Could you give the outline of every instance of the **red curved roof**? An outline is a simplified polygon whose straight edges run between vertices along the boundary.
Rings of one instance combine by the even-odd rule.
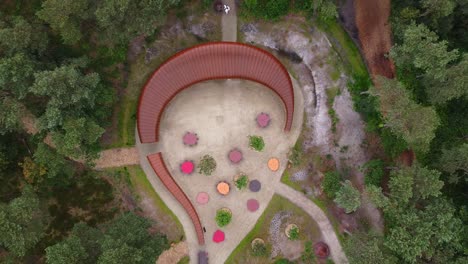
[[[267,52],[254,46],[232,42],[213,42],[192,47],[174,55],[158,68],[147,82],[140,96],[138,112],[138,132],[142,143],[158,142],[159,136],[159,123],[165,107],[177,93],[194,84],[203,81],[217,79],[245,79],[260,83],[272,89],[283,101],[286,111],[285,131],[289,131],[292,124],[294,105],[294,98],[292,82],[286,68],[274,56]]]
[[[199,245],[204,245],[205,241],[204,238],[204,234],[202,225],[198,215],[193,205],[177,183],[175,181],[167,169],[161,153],[155,153],[147,156],[148,160],[150,163],[153,169],[161,181],[168,190],[177,200],[183,207],[191,219],[195,229],[198,239]]]

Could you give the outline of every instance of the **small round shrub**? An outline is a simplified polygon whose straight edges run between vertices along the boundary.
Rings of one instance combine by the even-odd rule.
[[[264,257],[268,255],[268,250],[264,242],[262,241],[254,241],[252,245],[252,253],[250,253],[254,256],[260,257]]]
[[[365,176],[365,186],[374,185],[378,187],[382,184],[381,183],[382,179],[384,175],[384,164],[382,160],[378,159],[373,159],[375,160],[371,160],[364,164]]]
[[[261,136],[257,136],[253,135],[255,136],[249,136],[249,146],[254,149],[258,151],[262,151],[264,149],[265,145],[263,138]]]
[[[198,165],[199,173],[206,175],[211,175],[214,170],[215,170],[217,165],[215,160],[212,156],[208,155],[204,155],[201,159]]]
[[[288,232],[288,239],[291,240],[295,240],[299,239],[299,228],[295,225],[291,227]]]
[[[249,180],[247,175],[243,174],[241,174],[234,182],[237,189],[241,190],[247,187],[248,183]]]
[[[216,219],[215,217],[216,222],[219,227],[223,227],[227,225],[231,222],[232,217],[232,213],[227,209],[225,208],[221,208],[223,209],[219,209],[216,213]]]
[[[329,172],[325,173],[324,178],[322,183],[323,191],[324,191],[328,198],[333,199],[336,197],[336,193],[340,190],[341,186],[341,176],[338,172],[334,171]]]

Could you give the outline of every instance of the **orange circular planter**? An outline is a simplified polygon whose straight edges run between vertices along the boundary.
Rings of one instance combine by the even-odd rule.
[[[279,168],[279,164],[280,166],[279,160],[276,158],[271,158],[270,160],[269,158],[268,164],[268,168],[272,171],[277,171]]]
[[[221,194],[225,196],[225,195],[229,194],[230,190],[230,186],[227,182],[221,181],[223,182],[219,182],[216,187],[217,191]]]

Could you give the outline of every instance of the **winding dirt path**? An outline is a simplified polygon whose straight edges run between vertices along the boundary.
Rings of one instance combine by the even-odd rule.
[[[391,30],[389,19],[391,8],[391,0],[355,0],[354,4],[356,19],[356,24],[359,34],[359,39],[361,43],[362,49],[370,71],[373,77],[380,75],[389,78],[393,78],[395,75],[395,68],[393,63],[390,59],[386,58],[386,54],[390,51],[392,45]]]

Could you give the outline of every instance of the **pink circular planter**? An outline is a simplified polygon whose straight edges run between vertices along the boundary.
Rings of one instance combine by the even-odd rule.
[[[242,160],[243,156],[241,151],[235,148],[236,149],[231,150],[228,155],[229,159],[231,162],[236,164],[240,162]]]
[[[209,201],[209,194],[205,192],[199,192],[197,195],[196,199],[198,204],[199,204],[203,205],[208,203]]]
[[[330,254],[329,248],[327,244],[323,242],[319,242],[315,244],[314,243],[314,247],[313,245],[315,255],[319,257],[320,258],[327,258]]]
[[[255,199],[249,199],[247,202],[247,208],[250,212],[254,212],[258,210],[259,206],[259,202]]]
[[[258,125],[262,128],[264,128],[268,126],[271,120],[269,115],[263,112],[259,114],[256,119]]]
[[[197,144],[198,142],[198,137],[196,133],[188,132],[183,136],[183,141],[184,145],[193,146]]]
[[[180,169],[182,172],[183,173],[188,175],[192,173],[193,173],[194,169],[195,169],[195,165],[194,165],[193,161],[190,161],[186,160],[180,165]]]
[[[216,230],[213,235],[213,242],[218,243],[223,242],[225,239],[225,234],[224,232],[220,230]]]

